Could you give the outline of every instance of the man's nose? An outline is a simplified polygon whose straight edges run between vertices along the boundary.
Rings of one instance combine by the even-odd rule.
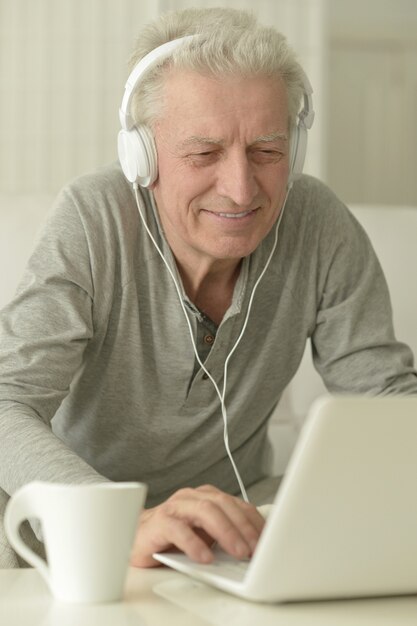
[[[250,161],[247,154],[235,154],[229,155],[218,164],[217,183],[217,190],[218,194],[231,200],[240,207],[251,207],[259,189],[254,170],[254,166]]]

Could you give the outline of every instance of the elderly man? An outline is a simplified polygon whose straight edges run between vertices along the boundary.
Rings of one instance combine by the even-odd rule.
[[[394,339],[388,293],[382,272],[366,235],[342,203],[320,182],[301,174],[307,130],[312,120],[310,84],[281,35],[259,25],[247,13],[223,9],[186,10],[163,16],[143,30],[132,60],[132,71],[121,107],[120,164],[113,165],[71,183],[60,194],[13,301],[1,314],[0,397],[0,485],[6,495],[32,479],[68,482],[139,480],[149,484],[148,508],[141,517],[131,561],[136,566],[154,566],[153,553],[175,545],[196,560],[210,561],[212,540],[239,558],[252,554],[264,521],[245,492],[260,500],[258,488],[270,473],[270,450],[267,438],[268,420],[298,366],[308,337],[312,338],[316,366],[330,391],[378,394],[417,392],[417,382],[410,350]]]

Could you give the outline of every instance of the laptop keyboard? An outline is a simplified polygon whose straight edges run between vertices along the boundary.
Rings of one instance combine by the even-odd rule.
[[[206,566],[208,571],[217,576],[228,578],[237,581],[243,581],[250,563],[250,559],[238,560],[219,549],[214,550],[215,557],[214,561]]]
[[[229,555],[217,547],[213,549],[214,559],[211,563],[205,564],[199,563],[191,560],[183,553],[170,553],[156,554],[155,557],[163,563],[186,574],[205,580],[224,579],[240,583],[244,581],[251,559],[239,560]]]

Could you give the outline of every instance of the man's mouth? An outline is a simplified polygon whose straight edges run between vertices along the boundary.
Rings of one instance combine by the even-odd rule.
[[[254,211],[255,210],[249,210],[241,212],[237,213],[233,213],[223,212],[218,213],[219,217],[230,218],[235,219],[244,217],[248,215]]]

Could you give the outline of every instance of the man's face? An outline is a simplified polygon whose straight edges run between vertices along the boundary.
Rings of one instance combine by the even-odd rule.
[[[251,78],[215,78],[184,70],[169,72],[164,87],[164,109],[154,128],[158,159],[158,178],[153,187],[154,194],[165,235],[178,261],[196,267],[201,263],[209,265],[220,260],[238,260],[251,253],[268,233],[278,217],[285,197],[288,174],[288,116],[286,91],[283,82],[276,78],[255,77]]]

